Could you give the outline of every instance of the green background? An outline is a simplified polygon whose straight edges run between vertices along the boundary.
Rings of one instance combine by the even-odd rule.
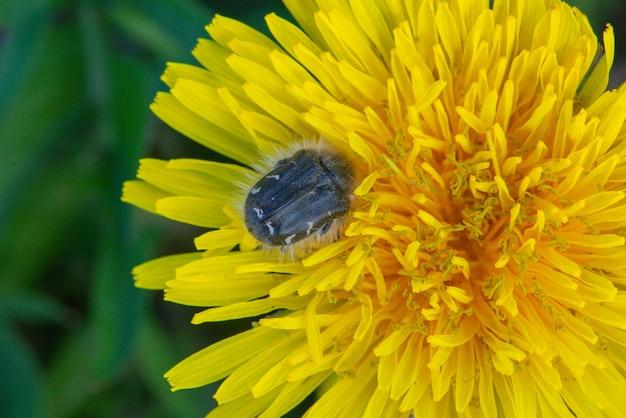
[[[186,157],[211,158],[215,156],[169,129],[147,109],[156,91],[165,89],[159,78],[167,61],[194,63],[191,51],[215,12],[237,18],[264,31],[263,16],[273,10],[285,18],[289,15],[278,1],[117,0],[105,1],[0,0],[0,417],[200,417],[213,407],[215,386],[173,393],[161,375],[178,361],[211,343],[250,325],[250,321],[193,326],[188,322],[198,309],[162,302],[162,293],[135,289],[130,274],[132,267],[154,257],[193,250],[192,238],[203,231],[148,214],[120,202],[121,182],[134,177],[139,158],[147,156],[166,158]],[[622,22],[626,7],[619,0],[573,2],[588,15],[598,34],[607,22],[613,22],[617,34],[618,58],[624,57],[625,34]],[[617,86],[625,79],[618,60],[611,85]]]

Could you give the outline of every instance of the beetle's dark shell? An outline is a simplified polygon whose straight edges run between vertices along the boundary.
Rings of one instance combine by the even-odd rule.
[[[260,179],[250,190],[245,203],[245,220],[248,230],[258,241],[270,246],[283,246],[292,244],[315,234],[323,234],[328,230],[332,222],[346,214],[349,208],[351,190],[353,181],[351,167],[341,156],[310,149],[298,150],[292,157],[278,161],[273,170]]]

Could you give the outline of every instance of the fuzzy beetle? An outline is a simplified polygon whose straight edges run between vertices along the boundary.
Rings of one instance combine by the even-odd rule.
[[[247,229],[259,241],[266,246],[285,247],[311,237],[318,241],[326,234],[332,234],[335,226],[342,223],[344,216],[349,209],[353,182],[353,176],[351,166],[342,156],[325,150],[307,149],[300,149],[290,157],[279,160],[270,172],[266,174],[249,190],[245,203],[244,212]]]

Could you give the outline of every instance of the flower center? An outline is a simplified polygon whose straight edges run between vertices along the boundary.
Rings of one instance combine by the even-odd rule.
[[[502,307],[515,315],[517,308],[513,294],[519,285],[523,293],[528,285],[520,282],[528,261],[536,259],[534,246],[543,232],[546,215],[538,207],[539,195],[551,194],[539,187],[548,174],[540,167],[521,164],[534,150],[518,155],[507,155],[506,140],[501,134],[498,146],[494,145],[494,136],[491,132],[475,149],[465,149],[461,146],[450,152],[428,150],[415,153],[419,157],[411,159],[410,150],[401,157],[392,153],[379,159],[383,163],[377,175],[378,180],[369,193],[361,194],[363,205],[354,212],[355,224],[367,223],[374,242],[376,261],[386,272],[391,261],[395,259],[397,276],[385,276],[385,292],[381,292],[380,283],[375,283],[379,294],[396,289],[406,300],[407,306],[416,308],[425,319],[435,322],[440,314],[458,321],[461,313],[470,315],[475,308],[475,298],[483,298],[480,307],[491,306],[496,312]],[[437,325],[426,332],[438,333],[443,330]],[[348,235],[361,228],[351,225]],[[375,225],[386,231],[376,230]]]

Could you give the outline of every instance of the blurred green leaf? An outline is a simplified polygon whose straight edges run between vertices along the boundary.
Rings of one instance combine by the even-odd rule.
[[[58,300],[48,295],[33,291],[29,291],[19,288],[5,288],[0,294],[0,320],[15,320],[33,323],[55,323],[60,324],[67,315],[66,310]]]
[[[0,155],[0,164],[3,168],[3,174],[0,178],[0,195],[4,196],[0,203],[0,234],[14,202],[20,198],[22,192],[42,171],[56,162],[54,157],[61,157],[59,145],[66,146],[70,143],[72,138],[70,132],[84,116],[81,104],[80,89],[82,68],[78,64],[80,60],[76,53],[78,46],[72,28],[55,28],[42,37],[35,67],[23,75],[25,81],[16,83],[20,87],[11,103],[4,112],[0,112],[0,121],[3,137],[12,139],[3,142],[3,151]]]
[[[112,22],[126,37],[139,45],[143,51],[149,52],[159,59],[164,65],[166,61],[174,61],[193,62],[190,52],[195,44],[197,37],[206,36],[203,28],[210,20],[213,14],[210,10],[197,2],[189,1],[155,0],[151,1],[139,0],[111,3],[108,13]]]
[[[14,205],[10,222],[5,224],[2,232],[3,236],[0,240],[0,253],[4,254],[0,262],[0,267],[3,272],[3,286],[26,286],[47,270],[52,271],[64,262],[65,257],[80,259],[85,248],[73,247],[73,244],[85,238],[72,226],[79,218],[87,216],[88,199],[93,190],[94,179],[83,159],[87,155],[73,152],[69,155],[75,157],[58,169],[42,168],[37,172],[38,176],[28,188],[19,194],[19,199]],[[82,194],[85,200],[75,198],[76,194]]]
[[[7,1],[0,2],[0,27],[3,31],[2,48],[0,48],[0,114],[5,113],[13,99],[15,92],[21,87],[24,80],[22,75],[28,72],[41,51],[43,41],[51,23],[54,0],[34,0],[29,2]]]
[[[40,37],[41,44],[36,48],[38,55],[32,59],[35,67],[21,76],[25,81],[17,83],[20,87],[7,111],[0,113],[0,124],[3,136],[12,140],[3,142],[3,151],[0,155],[0,164],[3,168],[3,174],[0,178],[0,194],[3,198],[0,202],[0,250],[4,257],[0,260],[4,285],[17,284],[24,286],[53,261],[69,237],[67,233],[68,224],[74,220],[82,202],[74,199],[74,194],[88,184],[90,165],[79,158],[80,152],[70,145],[81,130],[86,113],[81,105],[81,95],[80,91],[82,67],[76,53],[78,49],[75,33],[72,27],[47,27],[46,35]]]
[[[31,349],[13,330],[7,322],[0,320],[0,359],[0,397],[0,405],[2,405],[2,416],[8,418],[39,417],[43,416],[43,408],[41,378],[41,373],[35,356]]]
[[[125,4],[120,4],[110,10],[110,16],[115,24],[128,36],[132,38],[157,55],[174,57],[179,55],[181,50],[180,45],[166,30],[165,32],[159,22]]]
[[[90,93],[91,102],[95,108],[95,142],[100,145],[102,154],[102,166],[109,169],[101,171],[99,188],[103,193],[97,200],[98,211],[95,260],[93,277],[94,281],[91,303],[96,344],[95,361],[90,365],[98,379],[105,381],[115,375],[126,362],[134,344],[139,324],[140,315],[146,295],[133,287],[129,274],[132,264],[124,242],[125,233],[124,228],[128,210],[119,200],[109,198],[119,192],[122,181],[121,173],[126,172],[129,154],[135,157],[144,139],[144,127],[146,120],[148,99],[141,67],[134,65],[128,60],[117,56],[107,48],[105,33],[105,23],[96,9],[86,3],[81,9],[80,16],[81,36],[87,71],[87,89]]]
[[[72,330],[53,356],[51,364],[46,373],[46,379],[47,395],[49,411],[52,417],[68,417],[73,416],[72,412],[80,407],[86,400],[95,396],[104,389],[106,382],[95,379],[92,374],[91,363],[95,352],[97,352],[93,336],[88,329],[81,327]]]

